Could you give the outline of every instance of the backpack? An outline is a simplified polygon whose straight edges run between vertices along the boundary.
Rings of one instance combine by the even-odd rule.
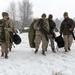
[[[17,45],[21,43],[21,39],[19,35],[15,33],[14,35],[13,33],[13,42]]]
[[[59,37],[55,37],[55,41],[56,41],[58,47],[60,48],[64,47],[64,41],[62,37],[63,36],[57,36]]]

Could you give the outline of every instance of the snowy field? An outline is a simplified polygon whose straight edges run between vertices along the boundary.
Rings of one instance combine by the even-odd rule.
[[[66,53],[65,54],[63,47],[62,49],[58,49],[60,50],[56,53],[53,53],[51,50],[50,46],[48,47],[48,51],[46,52],[46,56],[43,56],[42,53],[41,46],[37,54],[34,54],[34,50],[36,50],[29,47],[28,38],[28,34],[26,33],[22,33],[24,34],[20,34],[21,38],[22,38],[22,42],[21,44],[16,46],[15,44],[15,46],[9,54],[9,58],[7,59],[3,59],[5,58],[0,57],[0,75],[75,75],[75,42],[74,40],[73,44],[71,48],[71,51],[70,51]]]

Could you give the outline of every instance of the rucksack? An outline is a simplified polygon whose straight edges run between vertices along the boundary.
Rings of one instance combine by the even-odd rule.
[[[21,39],[19,35],[15,33],[14,35],[13,33],[13,42],[17,45],[21,43]]]
[[[63,36],[57,36],[59,37],[55,37],[55,41],[56,41],[58,47],[60,48],[64,47],[64,41],[62,37]]]

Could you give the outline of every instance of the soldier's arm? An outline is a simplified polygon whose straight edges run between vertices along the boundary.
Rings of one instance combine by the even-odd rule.
[[[8,27],[3,28],[6,29],[11,32],[12,32],[16,31],[14,29],[14,24],[13,20],[9,19],[6,24]]]
[[[74,30],[75,24],[73,20],[71,19],[72,26],[72,30]]]
[[[49,25],[48,21],[46,21],[47,27],[48,31],[49,29]]]
[[[10,26],[13,32],[15,31],[14,27],[14,23],[13,20],[10,20]]]
[[[56,28],[56,25],[54,21],[53,20],[52,28],[53,32]]]
[[[34,29],[37,30],[41,29],[40,28],[40,26],[39,28],[36,22],[34,25]]]
[[[53,22],[53,29],[57,28],[56,27],[56,25],[54,21]]]

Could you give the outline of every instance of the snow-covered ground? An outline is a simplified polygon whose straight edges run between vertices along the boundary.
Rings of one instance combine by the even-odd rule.
[[[29,47],[28,38],[28,34],[26,33],[22,33],[24,34],[20,34],[21,38],[22,38],[22,42],[21,44],[16,46],[15,44],[15,46],[9,54],[9,58],[7,59],[3,59],[5,58],[0,57],[0,75],[75,75],[75,42],[74,40],[73,44],[71,48],[71,51],[70,51],[66,53],[65,53],[63,48],[58,50],[58,52],[57,53],[53,53],[51,50],[50,46],[48,47],[48,51],[46,52],[46,56],[44,56],[40,53],[42,53],[41,49],[41,45],[40,48],[37,54],[34,54],[34,50],[36,50]]]

